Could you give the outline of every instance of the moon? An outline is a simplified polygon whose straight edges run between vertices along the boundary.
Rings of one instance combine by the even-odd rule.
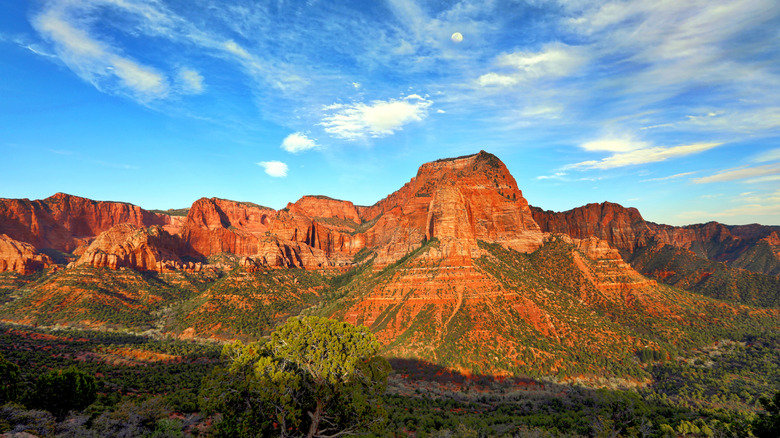
[[[463,38],[463,36],[460,32],[456,32],[452,34],[451,39],[454,43],[458,43],[462,42]]]

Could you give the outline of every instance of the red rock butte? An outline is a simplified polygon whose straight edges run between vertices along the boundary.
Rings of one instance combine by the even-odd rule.
[[[715,240],[723,250],[712,258],[729,262],[760,241],[766,243],[778,260],[780,247],[775,228],[759,226],[729,227],[716,223],[685,227],[673,227],[646,222],[637,210],[611,203],[591,204],[558,214],[530,206],[503,162],[493,155],[482,151],[476,154],[424,163],[410,182],[370,207],[324,196],[306,196],[278,211],[261,205],[215,198],[201,198],[192,204],[185,217],[150,212],[128,203],[99,201],[59,193],[43,200],[0,199],[0,271],[32,272],[51,265],[69,263],[159,271],[196,268],[194,263],[206,264],[206,258],[226,252],[241,257],[241,265],[251,269],[264,266],[314,269],[347,268],[353,265],[356,253],[373,253],[373,267],[379,270],[435,238],[439,243],[423,256],[450,266],[467,266],[483,254],[477,241],[495,243],[526,253],[541,247],[545,233],[563,234],[575,239],[598,238],[626,255],[655,241],[697,251]]]

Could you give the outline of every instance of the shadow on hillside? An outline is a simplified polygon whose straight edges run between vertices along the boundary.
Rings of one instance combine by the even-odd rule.
[[[488,375],[484,374],[467,374],[439,365],[417,359],[403,358],[387,358],[393,369],[393,374],[405,380],[426,381],[441,384],[470,385],[487,387],[496,385],[503,386],[515,386],[542,389],[551,389],[550,386],[563,386],[540,381],[529,377]]]

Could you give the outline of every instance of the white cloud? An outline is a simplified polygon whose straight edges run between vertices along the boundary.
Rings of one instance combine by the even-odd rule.
[[[565,166],[564,169],[598,169],[602,170],[620,167],[657,162],[701,152],[711,149],[720,145],[722,143],[695,143],[697,144],[684,145],[669,147],[646,147],[625,152],[618,152],[610,156],[600,160],[593,160],[585,161]]]
[[[223,45],[224,49],[231,53],[240,57],[248,60],[253,57],[242,47],[232,40],[227,40]]]
[[[118,54],[118,50],[108,44],[93,37],[84,29],[77,27],[78,20],[72,18],[65,9],[54,7],[33,18],[33,26],[48,39],[54,43],[58,57],[72,70],[83,79],[104,91],[127,91],[135,98],[143,102],[166,97],[169,92],[169,85],[165,76],[152,67],[144,65]]]
[[[741,182],[741,183],[750,184],[756,184],[768,182],[780,181],[780,175],[770,175],[766,176],[749,179],[742,181]]]
[[[520,79],[514,76],[503,74],[499,74],[492,72],[490,72],[479,77],[477,81],[480,86],[487,87],[495,86],[500,87],[506,87],[514,85],[518,83]]]
[[[318,145],[312,139],[308,138],[304,133],[297,132],[287,136],[283,141],[280,148],[292,153],[297,153],[308,150],[316,148]]]
[[[292,69],[286,61],[253,54],[250,49],[220,35],[208,27],[204,28],[195,25],[168,9],[161,1],[129,2],[124,0],[54,1],[45,1],[41,11],[30,20],[38,33],[51,43],[56,57],[81,78],[104,92],[128,96],[144,104],[163,99],[173,94],[199,94],[204,92],[203,75],[190,68],[183,68],[165,60],[158,61],[161,66],[152,66],[142,60],[154,53],[138,52],[136,57],[128,54],[133,48],[121,45],[123,32],[139,40],[150,37],[164,40],[159,46],[164,53],[170,47],[183,51],[170,59],[188,55],[193,47],[199,56],[208,55],[223,58],[236,64],[255,82],[249,85],[256,91],[266,93],[269,86],[281,90],[295,90],[307,81]],[[106,10],[120,18],[123,26],[112,29],[120,32],[114,35],[107,31],[116,23],[102,23],[98,20]],[[36,49],[36,53],[46,54]]]
[[[265,161],[256,163],[260,166],[264,168],[266,174],[270,176],[279,178],[287,176],[288,168],[287,164],[279,161]]]
[[[630,138],[605,138],[584,143],[580,145],[581,148],[587,151],[625,152],[648,148],[650,145],[646,142],[636,141]]]
[[[757,156],[753,157],[752,162],[765,162],[780,161],[780,148],[774,148],[776,149],[769,150],[757,155]]]
[[[203,76],[193,69],[185,68],[181,68],[178,73],[178,78],[183,91],[188,94],[199,94],[204,91]]]
[[[688,172],[680,173],[664,177],[661,177],[641,180],[640,182],[664,181],[667,180],[677,179],[697,173],[698,172],[693,171],[692,172]]]
[[[752,167],[744,167],[728,169],[706,177],[693,179],[693,182],[699,184],[706,183],[721,182],[774,175],[780,175],[780,163],[773,163],[775,164],[770,164]]]
[[[168,86],[167,82],[163,76],[150,67],[144,66],[130,60],[119,57],[112,57],[111,63],[116,74],[126,86],[145,96],[157,98],[165,97],[168,90]]]
[[[747,197],[742,197],[734,199],[733,201],[745,203],[737,207],[713,213],[711,216],[716,217],[749,217],[753,218],[760,217],[768,218],[770,220],[777,220],[780,216],[780,190],[774,191]]]
[[[501,55],[497,60],[498,65],[502,66],[515,68],[520,72],[519,76],[523,78],[532,78],[566,76],[576,71],[586,60],[580,48],[560,43],[552,43],[547,45],[539,52],[517,52]]]
[[[368,105],[363,103],[346,104],[336,104],[324,107],[324,111],[334,111],[324,117],[321,124],[327,132],[337,137],[348,140],[355,140],[368,137],[380,137],[390,135],[409,123],[422,121],[428,114],[428,109],[433,102],[418,95],[413,94],[401,99],[392,99],[385,101],[377,100]]]
[[[701,115],[688,115],[685,125],[702,128],[712,131],[713,130],[730,132],[751,133],[776,129],[780,127],[780,107],[772,107],[739,109],[726,111],[722,110],[715,112],[711,111]]]
[[[531,52],[521,51],[500,55],[496,60],[497,66],[507,68],[504,73],[489,72],[479,77],[477,83],[484,87],[493,86],[504,87],[511,86],[526,81],[537,79],[554,78],[568,76],[576,72],[587,60],[583,48],[568,45],[561,43],[552,43],[545,46],[538,52]]]
[[[558,179],[562,179],[568,174],[565,172],[557,172],[552,175],[545,175],[537,176],[536,178],[537,180]]]
[[[740,194],[740,198],[736,199],[739,201],[751,203],[756,204],[774,204],[780,206],[780,189],[779,189],[772,192],[768,192],[756,194],[751,192],[745,195]]]

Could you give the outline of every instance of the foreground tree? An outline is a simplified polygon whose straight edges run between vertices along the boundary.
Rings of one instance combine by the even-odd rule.
[[[758,400],[766,411],[766,413],[759,414],[754,423],[753,424],[753,431],[756,437],[764,438],[765,437],[780,437],[780,391],[777,391],[772,399],[762,397]]]
[[[378,431],[387,420],[381,397],[385,390],[390,367],[386,360],[376,355],[380,346],[374,335],[366,328],[318,317],[308,317],[301,319],[291,319],[272,334],[270,341],[262,345],[255,343],[244,345],[239,342],[227,345],[222,352],[228,363],[227,367],[217,368],[204,382],[201,392],[202,407],[209,412],[220,412],[224,418],[217,426],[217,433],[224,436],[266,436],[277,433],[281,436],[332,437],[344,436],[365,430]]]
[[[67,370],[53,370],[40,376],[35,383],[35,388],[30,405],[33,407],[47,410],[61,420],[70,410],[81,411],[91,404],[96,400],[97,383],[95,377],[71,365]]]
[[[8,361],[0,354],[0,405],[10,401],[16,401],[20,395],[20,388],[21,380],[18,366]]]

